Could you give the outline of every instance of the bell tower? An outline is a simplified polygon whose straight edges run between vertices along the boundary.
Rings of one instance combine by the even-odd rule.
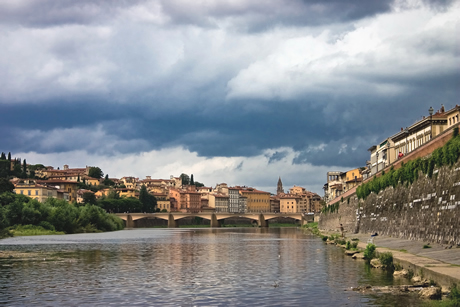
[[[283,194],[284,192],[283,186],[282,183],[280,176],[277,184],[277,195]]]

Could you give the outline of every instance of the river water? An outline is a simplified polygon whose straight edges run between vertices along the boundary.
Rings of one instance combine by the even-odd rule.
[[[106,233],[53,236],[19,237],[0,240],[0,251],[14,250],[41,253],[45,258],[19,262],[15,258],[0,261],[0,305],[17,306],[92,306],[96,305],[155,306],[412,306],[418,305],[412,296],[366,295],[348,290],[359,285],[392,285],[397,283],[390,274],[380,270],[370,269],[364,262],[345,256],[341,248],[325,244],[319,238],[299,229],[291,228],[223,228],[219,229],[137,229]]]

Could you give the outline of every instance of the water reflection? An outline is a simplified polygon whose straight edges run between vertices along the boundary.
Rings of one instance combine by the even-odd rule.
[[[372,297],[345,290],[361,284],[386,285],[394,284],[392,276],[377,270],[370,272],[362,262],[352,260],[344,255],[342,249],[324,244],[320,239],[296,229],[280,228],[276,229],[233,228],[229,229],[141,229],[99,234],[86,234],[59,236],[13,238],[0,241],[0,250],[16,250],[57,253],[58,260],[28,261],[0,261],[0,305],[105,305],[109,304],[122,305],[220,306],[240,306],[247,305],[274,306],[382,306],[388,303],[383,296]],[[410,306],[411,298],[402,305]],[[397,306],[401,302],[395,301],[393,305]]]

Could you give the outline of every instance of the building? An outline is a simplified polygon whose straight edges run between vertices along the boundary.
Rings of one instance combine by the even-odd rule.
[[[161,212],[162,211],[166,210],[166,212],[170,212],[171,210],[171,204],[169,196],[169,193],[165,194],[161,193],[156,193],[152,195],[154,195],[157,201],[157,210],[158,208]]]
[[[229,199],[229,212],[234,213],[240,213],[243,211],[240,211],[240,206],[239,197],[240,199],[239,189],[234,187],[230,187],[229,189],[228,187]]]
[[[285,194],[284,193],[283,185],[282,183],[280,176],[277,184],[277,195]]]
[[[387,138],[376,145],[371,146],[368,150],[370,153],[370,160],[368,164],[371,171],[369,177],[381,171],[386,167],[395,162],[402,156],[406,155],[428,142],[452,126],[458,123],[460,107],[456,106],[447,112],[442,104],[441,108],[435,113],[421,119],[410,126],[405,128],[401,128],[399,132]],[[430,108],[431,114],[434,109]]]
[[[280,197],[279,195],[275,195],[270,197],[270,211],[275,213],[279,213],[280,211]]]
[[[68,201],[70,202],[75,201],[77,200],[77,196],[78,184],[76,181],[72,181],[56,179],[51,179],[49,180],[37,180],[36,183],[43,185],[51,186],[68,193]]]
[[[345,181],[344,181],[346,173],[338,171],[330,171],[332,172],[327,172],[327,183],[323,186],[324,192],[324,200],[327,202],[341,195],[344,191]]]
[[[38,201],[44,203],[48,198],[52,198],[63,199],[69,202],[69,193],[66,191],[53,186],[49,186],[45,184],[40,184],[33,180],[26,179],[24,180],[21,179],[15,183],[15,187],[13,192],[17,194],[25,195]]]
[[[196,213],[200,212],[201,208],[201,194],[198,192],[196,192],[195,186],[188,186],[187,189],[170,188],[169,195],[171,199],[171,208],[178,211],[192,213]],[[172,207],[173,203],[175,207]]]
[[[240,188],[239,194],[247,198],[246,202],[247,212],[270,212],[270,193],[258,190],[253,188]]]
[[[301,213],[306,212],[306,204],[305,200],[302,199],[302,197],[294,194],[286,194],[282,196],[280,196],[280,212],[283,213]]]

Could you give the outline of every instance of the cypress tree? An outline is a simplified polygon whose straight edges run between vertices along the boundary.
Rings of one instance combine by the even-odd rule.
[[[8,161],[12,162],[11,161],[11,152],[9,152],[8,155]]]
[[[190,181],[190,185],[195,185],[194,181],[193,174],[191,174]]]
[[[6,156],[4,152],[2,152],[1,155],[0,159],[5,160],[6,160]]]

